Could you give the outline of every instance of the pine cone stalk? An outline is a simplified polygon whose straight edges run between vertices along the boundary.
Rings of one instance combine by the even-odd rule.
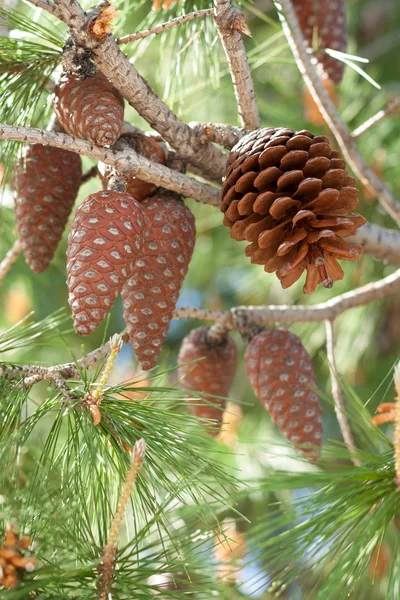
[[[144,212],[147,224],[142,251],[139,260],[137,260],[133,274],[123,287],[122,294],[124,317],[128,330],[130,341],[143,370],[148,370],[156,364],[179,296],[179,292],[187,272],[194,248],[196,229],[193,215],[180,199],[170,194],[144,200],[140,205]]]
[[[127,133],[120,136],[113,148],[117,151],[131,149],[153,162],[166,165],[165,154],[158,142],[150,137],[137,132],[133,133]],[[140,202],[148,197],[153,196],[156,192],[158,186],[135,177],[131,177],[127,182],[127,192]],[[98,165],[99,176],[105,189],[112,172],[112,167],[101,162]]]
[[[136,260],[140,255],[143,243],[144,215],[140,204],[128,194],[115,191],[102,191],[91,195],[79,206],[72,224],[68,240],[67,263],[67,282],[69,290],[69,302],[72,310],[76,332],[81,335],[87,335],[96,329],[111,308],[126,281],[132,274]]]
[[[80,186],[82,173],[80,156],[75,153],[61,149],[36,144],[28,146],[26,154],[19,164],[16,179],[16,194],[15,203],[16,223],[26,261],[34,273],[41,273],[47,268],[53,257],[69,217]]]
[[[319,451],[322,441],[322,415],[318,396],[316,392],[317,384],[311,360],[300,339],[289,331],[282,329],[263,330],[251,340],[247,347],[245,355],[245,366],[247,375],[256,396],[265,407],[273,420],[288,440],[313,463],[319,458]]]
[[[224,214],[224,224],[230,227],[232,239],[251,242],[245,252],[254,264],[263,264],[265,272],[276,272],[283,288],[288,288],[297,281],[306,269],[307,275],[303,292],[311,294],[319,283],[328,288],[332,287],[334,281],[342,279],[344,274],[337,260],[355,260],[363,251],[362,246],[344,240],[366,222],[360,214],[348,214],[358,206],[358,190],[354,187],[355,181],[345,170],[346,165],[340,153],[331,149],[328,138],[324,136],[316,136],[305,130],[296,132],[285,128],[267,128],[253,131],[242,138],[229,155],[226,174],[221,196],[221,209]]]
[[[188,398],[188,404],[191,412],[202,419],[211,419],[221,423],[225,404],[224,398],[228,396],[236,372],[237,362],[237,347],[229,335],[218,344],[208,338],[209,327],[200,327],[192,330],[184,339],[181,346],[178,359],[179,366],[179,375],[183,389],[203,394],[207,404],[199,404],[199,398]],[[212,433],[218,434],[217,430]]]

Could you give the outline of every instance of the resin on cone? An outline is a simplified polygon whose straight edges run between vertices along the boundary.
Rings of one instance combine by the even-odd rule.
[[[114,150],[125,150],[130,147],[137,153],[143,156],[153,162],[165,165],[165,153],[157,141],[140,133],[134,133],[122,134],[114,146]],[[140,201],[155,194],[158,186],[135,177],[131,177],[127,182],[127,187],[126,191],[137,200]],[[100,162],[98,165],[99,176],[105,189],[107,186],[108,178],[114,170],[110,165]]]
[[[79,335],[87,335],[94,331],[109,311],[127,279],[131,276],[135,262],[141,252],[143,241],[144,217],[141,205],[128,194],[114,191],[102,191],[91,195],[80,205],[75,215],[69,235],[67,257],[67,280],[69,291],[69,302],[72,310],[75,330]]]
[[[146,227],[142,252],[140,258],[136,263],[133,275],[125,284],[122,291],[123,312],[131,343],[143,370],[148,370],[156,364],[178,299],[180,290],[188,269],[195,243],[195,221],[192,213],[181,200],[165,196],[145,200],[141,205],[146,218]]]
[[[245,366],[247,375],[255,394],[267,410],[273,420],[288,440],[310,460],[314,461],[318,460],[322,438],[322,416],[319,397],[316,392],[317,384],[311,360],[300,339],[289,331],[282,329],[269,329],[258,334],[249,342],[245,355]]]
[[[232,238],[239,241],[245,240],[251,243],[244,252],[250,257],[252,263],[264,265],[264,270],[269,273],[276,272],[283,288],[288,288],[298,280],[305,270],[307,275],[303,292],[311,294],[319,283],[330,289],[334,281],[341,280],[344,274],[337,260],[355,260],[363,251],[362,246],[343,239],[354,234],[366,221],[360,214],[348,214],[358,206],[358,191],[354,186],[355,180],[346,173],[346,165],[340,153],[331,149],[328,138],[324,136],[316,136],[305,130],[296,132],[290,129],[265,128],[253,131],[242,138],[232,150],[227,163],[227,169],[221,197],[221,209],[224,213],[224,224],[230,227]]]
[[[201,327],[192,330],[183,340],[178,357],[180,384],[183,389],[203,394],[207,404],[203,404],[200,397],[188,399],[189,407],[192,413],[201,418],[215,420],[221,423],[225,404],[225,400],[213,396],[227,397],[235,375],[237,364],[237,347],[229,335],[219,344],[209,340],[207,335],[210,327]],[[212,432],[217,435],[218,431]]]
[[[57,117],[62,126],[71,134],[77,137],[91,142],[99,146],[111,146],[116,142],[120,134],[123,122],[124,102],[121,95],[101,72],[97,72],[94,76],[83,79],[74,74],[62,76],[55,91],[54,110]]]
[[[341,61],[331,56],[324,51],[326,48],[345,53],[347,48],[347,35],[346,18],[343,0],[293,0],[293,5],[295,9],[301,30],[309,48],[315,51],[313,55],[313,59],[317,64],[322,75],[326,78],[331,79],[333,83],[338,84],[342,80],[345,64]]]
[[[82,173],[80,155],[65,150],[37,144],[28,146],[26,154],[19,164],[16,179],[16,192],[15,205],[16,223],[26,262],[35,273],[41,273],[47,268],[53,257],[66,225],[80,186]]]

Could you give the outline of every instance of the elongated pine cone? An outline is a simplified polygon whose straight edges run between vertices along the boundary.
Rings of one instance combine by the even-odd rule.
[[[297,281],[306,269],[307,275],[303,291],[308,294],[312,293],[320,282],[327,288],[332,287],[334,281],[342,279],[344,274],[336,259],[355,260],[364,251],[359,244],[348,242],[342,239],[354,234],[357,228],[367,221],[359,214],[347,214],[358,206],[358,191],[354,186],[355,180],[346,173],[344,160],[339,152],[331,149],[328,138],[324,136],[316,136],[305,130],[295,132],[288,128],[266,128],[253,131],[241,139],[229,155],[225,180],[221,197],[221,209],[224,213],[224,224],[231,228],[231,237],[236,240],[252,242],[245,251],[252,263],[264,265],[264,270],[269,273],[276,272],[283,288],[287,288]]]
[[[157,141],[140,133],[128,133],[120,136],[114,147],[115,150],[125,150],[131,148],[137,153],[154,162],[165,165],[165,153]],[[131,177],[127,182],[127,192],[140,202],[146,198],[155,194],[158,186],[135,177]],[[108,178],[111,174],[113,170],[111,166],[99,161],[98,166],[99,176],[105,189],[107,186]]]
[[[19,164],[16,179],[16,193],[15,204],[16,222],[26,261],[32,270],[36,273],[40,273],[46,269],[53,257],[66,225],[80,186],[82,173],[80,156],[75,153],[61,149],[37,145],[29,145],[26,154]]]
[[[347,35],[346,18],[343,0],[293,0],[293,4],[295,9],[301,30],[309,48],[315,51],[313,55],[313,61],[316,62],[323,77],[331,79],[334,83],[339,84],[343,77],[345,63],[331,56],[324,51],[327,48],[341,52],[346,52],[347,46]]]
[[[136,263],[133,275],[125,284],[122,291],[122,299],[124,315],[131,343],[143,370],[148,370],[156,364],[179,296],[179,292],[187,272],[194,248],[196,230],[193,214],[181,201],[172,197],[156,197],[143,201],[142,206],[146,220],[146,228],[142,252],[140,258]]]
[[[79,335],[87,335],[94,331],[109,311],[127,279],[131,276],[135,262],[141,252],[143,241],[144,217],[141,205],[128,194],[114,191],[102,191],[91,195],[81,204],[76,212],[69,235],[67,257],[67,282],[69,290],[69,302],[72,310],[75,330]]]
[[[300,339],[289,331],[282,329],[269,329],[258,334],[249,342],[245,355],[245,366],[247,375],[255,394],[267,410],[273,420],[288,440],[310,460],[314,461],[318,459],[322,440],[322,415],[318,396],[316,392],[317,384],[311,360]]]
[[[213,396],[227,397],[235,375],[237,364],[237,347],[229,335],[220,343],[216,343],[208,338],[209,327],[200,327],[192,330],[183,340],[178,356],[180,384],[183,389],[204,394],[207,405],[200,404],[200,398],[189,398],[188,401],[191,412],[200,418],[216,420],[221,424],[225,401],[221,398],[214,398]],[[217,430],[212,433],[218,434]]]
[[[71,134],[77,137],[91,142],[99,146],[111,146],[117,141],[123,124],[124,102],[121,95],[101,72],[97,72],[94,76],[83,79],[74,74],[62,76],[55,91],[54,110],[57,117],[62,126]]]

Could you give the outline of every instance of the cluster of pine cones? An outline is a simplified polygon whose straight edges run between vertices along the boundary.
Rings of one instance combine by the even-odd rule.
[[[262,264],[268,273],[275,272],[285,289],[306,273],[304,292],[310,295],[319,283],[329,288],[344,275],[338,260],[355,260],[362,251],[361,246],[347,240],[365,221],[362,216],[350,213],[358,206],[356,181],[347,174],[345,163],[340,153],[332,148],[327,137],[285,128],[262,128],[248,133],[230,152],[221,197],[221,209],[233,239],[249,241],[246,253],[254,264]],[[111,167],[100,163],[97,168],[104,189],[89,196],[76,210],[69,233],[67,257],[67,283],[75,330],[79,335],[88,335],[98,327],[120,294],[131,343],[143,370],[151,369],[157,362],[192,255],[195,242],[195,221],[191,212],[177,195],[133,177],[126,182],[126,192],[110,184]],[[296,447],[319,446],[321,437],[321,417],[312,365],[300,341],[287,331],[276,330],[259,332],[250,342],[246,352],[247,373],[256,394],[269,410],[274,420]],[[68,221],[81,183],[81,158],[74,152],[32,144],[19,166],[16,182],[16,213],[17,225],[26,260],[34,272],[41,273],[49,265]],[[122,134],[124,103],[120,94],[99,71],[84,77],[71,73],[64,73],[55,91],[54,111],[60,125],[69,133],[97,145],[132,149],[153,161],[165,164],[165,153],[158,142],[140,133]],[[205,327],[193,331],[183,342],[179,359],[181,363],[203,358],[200,362],[182,367],[183,385],[189,390],[205,393],[210,402],[200,410],[201,416],[220,419],[221,411],[214,397],[227,396],[236,368],[236,347],[229,337],[219,344],[211,343]],[[335,2],[295,1],[301,27],[309,44],[315,27],[320,29],[326,45],[340,50],[346,42],[344,28],[331,30],[328,23]],[[342,77],[341,64],[324,53],[319,60],[323,73],[336,83]],[[198,413],[198,403],[194,397],[191,401],[192,410]],[[334,17],[342,19],[341,8]]]

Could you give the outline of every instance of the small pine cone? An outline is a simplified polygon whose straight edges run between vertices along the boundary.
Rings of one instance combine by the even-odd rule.
[[[82,79],[74,74],[62,76],[55,91],[54,110],[58,119],[63,127],[71,134],[77,137],[91,142],[99,146],[111,146],[118,140],[123,122],[124,102],[121,95],[101,72],[97,72],[95,76]]]
[[[327,48],[342,52],[346,52],[347,46],[347,37],[346,18],[343,0],[293,0],[293,4],[295,9],[301,30],[309,48],[315,51],[313,57],[319,68],[323,77],[331,79],[333,83],[339,84],[343,77],[345,63],[331,56],[324,51]]]
[[[210,327],[200,327],[192,330],[184,339],[181,346],[178,359],[182,389],[203,393],[205,399],[209,404],[199,406],[199,398],[189,399],[189,407],[192,413],[201,418],[212,419],[221,423],[225,404],[224,400],[212,396],[227,397],[236,371],[237,363],[237,347],[229,335],[219,344],[209,340],[207,336]]]
[[[72,310],[75,330],[79,335],[87,335],[94,331],[107,314],[126,281],[132,274],[135,261],[140,254],[143,241],[144,219],[143,211],[140,204],[128,194],[112,191],[102,191],[91,195],[79,206],[72,223],[68,241],[67,262],[67,282],[69,290],[69,302]]]
[[[143,370],[148,370],[156,364],[179,296],[179,292],[188,269],[195,243],[195,223],[193,215],[183,202],[172,197],[156,197],[144,201],[141,205],[146,218],[146,229],[141,257],[136,263],[134,273],[124,286],[122,292],[123,309],[131,343]]]
[[[231,228],[231,238],[240,241],[245,240],[251,242],[245,252],[254,264],[263,264],[265,272],[276,272],[283,288],[289,288],[307,269],[307,277],[303,291],[308,294],[313,293],[319,282],[329,289],[335,281],[342,279],[344,274],[336,259],[355,260],[364,251],[359,244],[347,242],[343,238],[354,234],[357,229],[367,221],[359,214],[347,214],[358,206],[358,191],[354,186],[355,180],[346,173],[344,160],[339,152],[331,149],[328,138],[324,136],[316,136],[305,130],[295,132],[290,129],[265,128],[253,131],[242,138],[229,155],[225,180],[221,197],[221,209],[224,213],[224,224]]]
[[[257,397],[263,404],[276,424],[289,441],[311,461],[319,460],[319,448],[322,442],[322,419],[319,398],[316,392],[317,384],[311,360],[300,339],[289,331],[282,329],[272,329],[263,331],[255,336],[248,345],[245,355],[245,369],[251,385]]]
[[[125,150],[130,147],[136,152],[153,162],[166,165],[165,154],[158,142],[150,137],[144,135],[140,133],[128,133],[120,136],[114,147],[115,150]],[[155,194],[158,186],[135,177],[131,177],[127,182],[127,192],[139,202]],[[101,162],[98,165],[99,175],[104,188],[107,188],[108,178],[111,174],[113,170],[111,166]]]
[[[25,156],[18,168],[16,179],[16,195],[15,204],[16,222],[26,261],[32,270],[36,273],[40,273],[46,269],[53,257],[66,225],[80,186],[82,173],[80,155],[65,150],[37,144],[29,146]]]

